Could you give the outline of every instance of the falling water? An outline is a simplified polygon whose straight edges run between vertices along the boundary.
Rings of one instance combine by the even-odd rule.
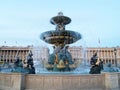
[[[74,70],[75,73],[84,74],[89,74],[89,67],[90,69],[89,64],[87,61],[87,48],[85,47],[83,47],[81,51],[82,55],[82,61],[78,68],[76,68],[75,72]]]

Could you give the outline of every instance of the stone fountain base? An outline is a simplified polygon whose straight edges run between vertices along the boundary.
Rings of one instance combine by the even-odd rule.
[[[99,74],[79,75],[71,74],[67,75],[63,75],[57,74],[59,75],[52,74],[54,75],[40,74],[42,75],[28,74],[12,73],[0,73],[0,90],[119,90],[120,88],[120,73],[109,73]]]

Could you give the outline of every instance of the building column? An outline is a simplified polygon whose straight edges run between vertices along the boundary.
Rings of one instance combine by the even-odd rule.
[[[9,58],[11,64],[11,50],[9,50]]]
[[[88,55],[87,59],[88,57],[88,63],[90,63],[90,52],[91,51],[87,50],[88,54]]]

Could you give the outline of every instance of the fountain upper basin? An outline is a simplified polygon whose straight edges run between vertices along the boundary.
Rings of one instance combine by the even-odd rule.
[[[50,44],[56,44],[54,45],[61,44],[70,44],[75,42],[80,39],[81,39],[81,34],[80,33],[68,30],[61,30],[57,31],[59,30],[53,30],[55,31],[52,30],[50,31],[48,31],[41,34],[40,39],[41,39]]]

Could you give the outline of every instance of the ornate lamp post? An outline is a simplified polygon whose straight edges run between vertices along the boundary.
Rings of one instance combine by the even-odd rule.
[[[117,50],[118,49],[114,48],[114,52],[115,58],[115,65],[117,68],[117,57],[116,59]]]

